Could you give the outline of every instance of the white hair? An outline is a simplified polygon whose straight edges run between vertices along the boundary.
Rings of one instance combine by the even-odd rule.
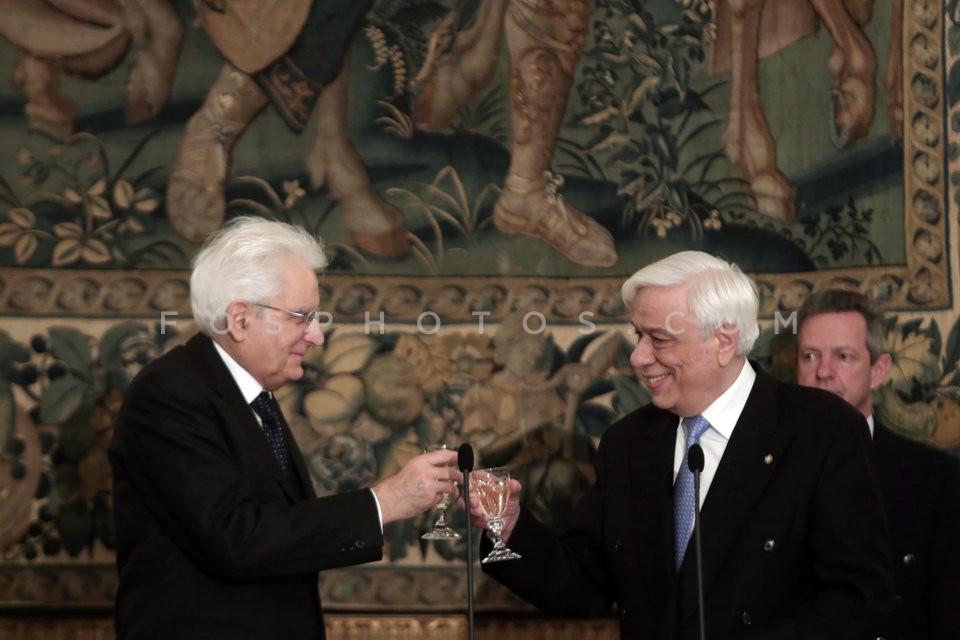
[[[286,268],[291,261],[300,260],[316,272],[326,267],[327,259],[319,239],[312,236],[303,229],[289,224],[253,216],[242,216],[231,220],[208,238],[194,260],[190,284],[192,312],[200,331],[208,335],[217,333],[218,321],[223,321],[229,305],[234,301],[243,300],[255,303],[266,303],[282,293]]]
[[[759,302],[756,285],[738,266],[706,253],[697,251],[684,251],[666,257],[639,270],[624,282],[621,289],[621,295],[627,307],[631,307],[639,290],[646,287],[671,287],[691,284],[688,294],[688,306],[702,339],[724,326],[734,325],[740,330],[736,353],[739,357],[748,355],[759,334],[758,316]]]

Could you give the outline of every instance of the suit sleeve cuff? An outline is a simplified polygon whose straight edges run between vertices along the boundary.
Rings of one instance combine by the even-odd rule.
[[[381,534],[383,534],[383,523],[382,512],[378,497],[377,497],[375,492],[370,488],[370,493],[376,506],[378,518],[380,529]]]

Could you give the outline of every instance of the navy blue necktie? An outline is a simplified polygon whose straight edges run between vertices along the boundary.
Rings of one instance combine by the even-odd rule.
[[[269,392],[263,391],[251,402],[251,406],[260,418],[262,423],[263,432],[268,444],[284,475],[290,477],[292,466],[290,454],[284,432],[284,421],[278,405]]]
[[[674,486],[675,544],[675,568],[679,572],[693,527],[695,516],[695,502],[693,473],[688,468],[688,455],[690,447],[694,444],[698,444],[701,436],[710,426],[709,422],[700,415],[683,419],[683,424],[687,430],[686,446],[683,458]]]

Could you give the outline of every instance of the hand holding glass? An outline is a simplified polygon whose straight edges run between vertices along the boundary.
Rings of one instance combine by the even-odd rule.
[[[479,501],[482,511],[487,518],[490,531],[494,537],[494,546],[491,552],[480,562],[487,563],[521,558],[520,554],[509,549],[503,541],[501,536],[505,524],[502,518],[505,512],[510,496],[510,478],[509,469],[505,467],[498,467],[478,470],[471,473],[472,489]]]
[[[439,516],[432,528],[421,536],[422,539],[431,540],[453,540],[460,539],[462,535],[450,528],[445,519],[445,513],[451,502],[449,492],[444,492],[440,501],[437,505]],[[432,444],[425,449],[427,453],[440,450],[447,450],[451,448],[445,444]]]

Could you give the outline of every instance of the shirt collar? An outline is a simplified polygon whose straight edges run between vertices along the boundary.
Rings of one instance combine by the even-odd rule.
[[[263,391],[262,387],[258,381],[229,355],[216,341],[213,341],[214,346],[240,390],[243,396],[248,405]]]
[[[756,372],[748,361],[744,359],[744,364],[733,384],[702,412],[703,417],[708,421],[713,429],[729,441],[731,435],[750,394],[756,378]]]
[[[866,418],[866,419],[871,437],[871,439],[874,435],[875,431],[874,422],[874,418],[871,413],[871,415]]]

